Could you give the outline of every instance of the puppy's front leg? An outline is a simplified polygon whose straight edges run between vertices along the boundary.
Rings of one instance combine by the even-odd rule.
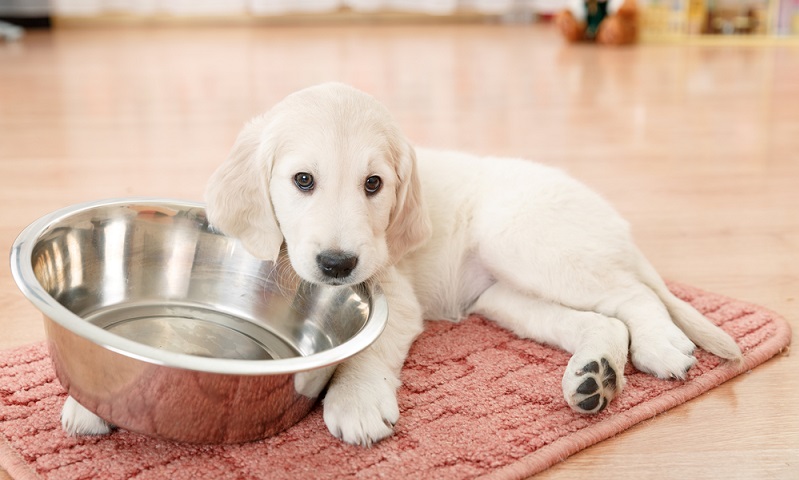
[[[392,434],[394,425],[399,420],[399,410],[395,392],[400,385],[400,372],[412,342],[421,333],[423,325],[421,308],[408,281],[392,267],[379,278],[388,302],[389,316],[387,326],[375,343],[361,353],[340,365],[335,372],[324,400],[324,419],[330,433],[348,443],[368,446]]]

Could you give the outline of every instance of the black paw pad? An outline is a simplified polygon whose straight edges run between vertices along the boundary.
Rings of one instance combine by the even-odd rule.
[[[584,413],[598,413],[604,410],[615,394],[617,387],[617,373],[606,358],[601,358],[599,362],[595,361],[590,362],[574,373],[578,376],[586,378],[577,386],[574,394],[572,395],[573,403],[575,409]]]
[[[599,373],[600,367],[599,368],[599,363],[595,361],[592,361],[584,366],[581,370],[581,372],[586,373]],[[607,362],[603,357],[602,361],[606,363]]]
[[[580,402],[577,406],[581,409],[585,411],[592,411],[598,407],[600,400],[600,394],[595,394]]]
[[[608,388],[615,391],[617,387],[617,377],[616,372],[610,365],[608,361],[604,358],[601,359],[602,367],[604,372],[602,376],[602,381],[603,387]]]
[[[593,377],[589,377],[583,382],[580,385],[577,389],[577,393],[584,394],[592,394],[598,391],[599,387],[596,381]]]

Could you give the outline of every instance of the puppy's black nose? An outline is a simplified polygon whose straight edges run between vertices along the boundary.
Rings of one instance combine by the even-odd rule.
[[[343,278],[348,276],[354,269],[358,262],[358,257],[354,254],[337,250],[327,250],[317,255],[316,260],[319,267],[325,276],[333,278]]]

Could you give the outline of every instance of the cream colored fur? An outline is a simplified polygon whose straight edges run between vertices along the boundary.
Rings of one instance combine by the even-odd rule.
[[[628,352],[635,367],[662,378],[683,378],[694,362],[694,343],[726,359],[740,359],[740,351],[732,339],[671,293],[631,240],[628,225],[604,199],[561,171],[523,159],[481,158],[465,154],[412,148],[385,108],[372,97],[345,85],[327,84],[296,92],[244,127],[229,156],[210,179],[207,191],[208,213],[213,225],[238,238],[253,255],[274,261],[284,243],[293,269],[306,281],[339,285],[378,280],[387,295],[390,314],[386,330],[368,350],[337,367],[324,401],[324,419],[331,433],[349,443],[368,445],[390,435],[400,416],[396,398],[403,362],[425,319],[459,320],[472,313],[482,314],[519,335],[565,349],[573,354],[562,378],[564,400],[578,412],[595,413],[621,392]],[[358,259],[354,269],[332,277],[320,268],[319,254],[343,251]],[[314,185],[308,192],[299,189],[294,179],[300,171],[313,175]],[[367,177],[380,176],[383,188],[371,195],[364,190]],[[66,418],[64,426],[89,423]]]

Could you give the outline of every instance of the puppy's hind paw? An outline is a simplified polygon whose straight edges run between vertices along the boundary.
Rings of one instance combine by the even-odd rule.
[[[670,341],[663,339],[657,341],[633,343],[631,350],[631,359],[633,364],[637,369],[662,379],[668,379],[685,380],[691,367],[696,363],[696,359],[693,355],[693,344],[687,340],[681,344],[674,340]],[[640,348],[643,343],[644,347]]]
[[[572,409],[581,413],[598,413],[605,409],[608,404],[622,388],[623,382],[621,367],[614,367],[607,358],[603,357],[599,360],[591,360],[575,370],[571,369],[571,363],[564,376],[563,381],[564,396]]]
[[[81,405],[70,396],[67,399],[63,407],[61,415],[61,424],[66,433],[71,436],[94,435],[104,435],[110,433],[113,427],[107,422]]]

